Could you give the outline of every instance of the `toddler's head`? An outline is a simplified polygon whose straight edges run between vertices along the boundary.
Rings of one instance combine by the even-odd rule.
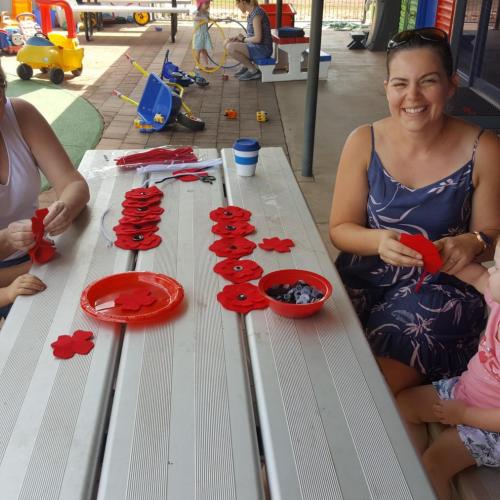
[[[208,11],[210,6],[210,0],[197,0],[197,9],[200,11]]]

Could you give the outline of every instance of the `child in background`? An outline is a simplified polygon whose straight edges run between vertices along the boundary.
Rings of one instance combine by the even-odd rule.
[[[422,461],[437,495],[440,500],[449,500],[451,496],[450,481],[456,473],[473,465],[493,467],[500,467],[500,240],[496,248],[493,267],[488,270],[479,264],[471,263],[455,275],[459,278],[472,285],[483,294],[490,309],[490,314],[484,335],[480,342],[477,354],[470,360],[466,371],[459,377],[439,380],[431,385],[410,388],[399,393],[397,400],[402,415],[415,446],[422,455]],[[428,447],[428,438],[425,422],[439,422],[449,426]]]
[[[209,63],[208,51],[213,49],[212,43],[208,29],[209,27],[208,22],[210,18],[209,16],[210,0],[197,0],[197,9],[194,17],[195,25],[194,23],[195,28],[201,23],[202,23],[196,31],[193,42],[193,48],[196,52],[196,62],[207,68]]]

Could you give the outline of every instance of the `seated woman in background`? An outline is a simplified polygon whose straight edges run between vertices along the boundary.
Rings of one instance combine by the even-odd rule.
[[[242,68],[234,75],[243,81],[257,79],[261,77],[260,69],[253,63],[258,59],[270,57],[272,55],[273,45],[269,18],[263,9],[259,7],[257,0],[237,0],[236,5],[242,12],[248,14],[247,21],[247,32],[246,36],[242,34],[228,39],[225,43],[228,54],[242,64]]]
[[[46,288],[38,278],[26,274],[31,266],[27,252],[35,244],[30,220],[38,206],[38,198],[40,190],[40,171],[42,171],[54,188],[57,198],[48,208],[48,213],[44,219],[45,229],[50,237],[63,233],[89,201],[89,190],[86,182],[74,167],[62,146],[47,122],[32,104],[17,98],[6,98],[5,92],[7,84],[5,74],[0,66],[0,162],[0,307],[9,304],[18,294],[33,294]],[[10,306],[0,308],[0,315],[5,316]]]
[[[363,325],[368,340],[391,390],[396,394],[405,388],[431,381],[458,375],[464,371],[470,358],[477,350],[478,338],[485,325],[485,305],[480,293],[453,275],[473,261],[480,262],[492,258],[491,240],[500,232],[500,141],[495,135],[445,113],[446,102],[455,93],[457,78],[453,71],[451,52],[446,33],[434,28],[423,28],[399,33],[389,43],[387,51],[387,78],[385,87],[390,116],[372,124],[362,126],[350,134],[342,152],[335,187],[330,220],[330,235],[333,243],[341,252],[336,264]],[[400,233],[421,234],[433,241],[439,250],[443,263],[440,274],[428,275],[418,293],[414,289],[422,273],[423,256],[399,242]]]

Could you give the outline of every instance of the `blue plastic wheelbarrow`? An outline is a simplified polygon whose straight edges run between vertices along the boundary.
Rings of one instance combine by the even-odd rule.
[[[137,62],[127,55],[132,65],[145,76],[147,76],[147,81],[140,102],[138,103],[129,97],[124,95],[115,89],[113,94],[130,103],[137,106],[139,118],[134,121],[134,125],[144,133],[151,133],[155,131],[159,131],[171,124],[178,123],[193,131],[198,131],[203,130],[205,125],[204,121],[194,116],[188,106],[184,103],[182,98],[184,90],[183,86],[173,83],[164,81],[154,73],[148,74]]]

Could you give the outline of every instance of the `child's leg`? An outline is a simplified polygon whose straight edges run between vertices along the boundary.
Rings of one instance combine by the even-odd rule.
[[[433,405],[439,401],[439,397],[435,389],[432,385],[427,385],[410,388],[402,391],[397,395],[397,401],[400,413],[404,419],[408,432],[417,451],[421,454],[426,449],[428,442],[427,428],[425,423],[438,421],[433,411]]]
[[[209,63],[208,53],[206,49],[201,49],[200,51],[200,55],[202,64],[206,67],[208,67]]]
[[[451,496],[451,490],[450,481],[456,473],[477,464],[463,443],[455,427],[447,427],[438,437],[425,452],[422,457],[422,462],[436,493],[439,500],[450,500]]]

